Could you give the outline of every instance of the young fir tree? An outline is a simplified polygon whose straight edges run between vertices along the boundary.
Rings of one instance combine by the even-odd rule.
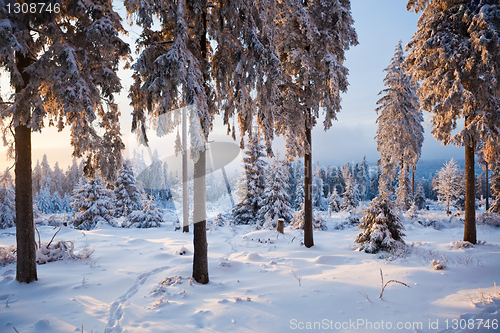
[[[48,186],[43,186],[40,191],[36,194],[34,202],[37,206],[40,211],[44,213],[52,213],[54,212],[53,205],[53,197],[50,193],[50,190]]]
[[[322,173],[318,163],[316,166],[312,182],[313,207],[314,207],[320,210],[324,210],[326,209],[326,205],[324,195],[324,182],[321,176]]]
[[[393,204],[389,197],[391,192],[390,191],[391,186],[389,185],[390,179],[387,175],[382,174],[379,181],[380,185],[380,195],[373,199],[365,210],[364,215],[361,219],[361,223],[357,228],[363,230],[356,236],[355,241],[358,245],[358,249],[363,250],[368,253],[376,253],[380,251],[388,251],[404,244],[404,227],[395,211]]]
[[[272,164],[268,169],[266,185],[263,195],[263,199],[258,213],[259,217],[259,224],[261,225],[266,221],[271,221],[272,227],[276,227],[277,219],[281,218],[284,219],[285,223],[290,223],[292,219],[291,208],[289,203],[288,186],[288,170],[284,164],[275,157]]]
[[[423,139],[423,116],[415,93],[417,88],[403,67],[405,57],[400,40],[395,49],[395,53],[389,65],[384,71],[387,73],[383,84],[387,87],[378,94],[383,96],[378,100],[376,111],[378,115],[377,122],[378,126],[376,138],[377,144],[377,151],[382,155],[382,171],[394,178],[396,166],[403,170],[400,181],[403,186],[397,194],[397,200],[407,210],[411,202],[410,195],[414,189],[408,191],[406,183],[407,169],[410,168],[414,171],[421,154],[421,150]]]
[[[463,190],[462,182],[463,178],[460,174],[458,166],[454,160],[452,159],[446,163],[443,168],[438,171],[437,176],[436,183],[434,189],[438,194],[438,198],[445,206],[447,210],[447,216],[451,215],[450,214],[450,204],[454,204],[459,199],[461,194]]]
[[[85,230],[89,230],[95,228],[98,223],[109,224],[115,227],[115,223],[112,215],[114,207],[113,200],[113,191],[106,189],[106,183],[98,176],[94,178],[89,178],[85,181],[82,181],[81,186],[75,190],[74,200],[72,205],[77,211],[73,224],[76,229]]]
[[[329,212],[339,212],[341,209],[340,198],[339,194],[338,196],[337,188],[334,188],[333,192],[330,195],[328,199],[329,203],[328,204]]]
[[[264,147],[260,142],[260,134],[254,132],[250,137],[247,148],[244,152],[243,165],[244,170],[242,176],[238,182],[237,191],[240,201],[233,209],[234,220],[236,224],[253,224],[258,223],[258,213],[262,206],[267,176],[266,173],[266,162],[262,159],[265,155],[263,151]]]
[[[416,190],[415,197],[414,195],[413,203],[415,204],[416,208],[420,210],[425,208],[425,199],[426,201],[425,194],[423,188],[421,184],[419,184]]]
[[[304,180],[304,176],[300,176],[295,189],[295,197],[294,206],[293,206],[295,210],[300,210],[302,205],[304,204],[304,199],[305,195],[303,182]]]
[[[0,229],[10,228],[15,226],[15,192],[11,176],[9,170],[7,169],[2,177],[0,184]]]
[[[132,167],[130,161],[125,161],[122,167],[119,171],[114,191],[115,197],[115,209],[114,211],[115,217],[120,217],[129,215],[133,211],[142,209],[141,201],[142,199],[142,193],[136,183]]]
[[[149,199],[145,200],[142,204],[144,208],[141,210],[136,210],[129,214],[127,217],[125,224],[126,227],[145,228],[160,227],[160,225],[163,221],[163,216],[162,212],[158,207],[152,197],[150,195]]]
[[[120,61],[129,55],[129,47],[120,39],[119,32],[124,32],[119,15],[114,8],[111,0],[67,1],[49,1],[44,9],[19,13],[12,10],[15,1],[2,1],[0,8],[0,68],[10,74],[10,83],[15,91],[7,108],[1,112],[2,129],[8,140],[10,156],[15,151],[16,165],[15,169],[17,264],[16,280],[28,283],[37,280],[31,168],[31,131],[40,131],[47,125],[55,125],[60,131],[66,126],[71,127],[71,141],[74,157],[91,156],[92,163],[97,164],[102,158],[119,160],[124,146],[116,132],[104,142],[103,138],[110,129],[105,117],[119,114],[113,96],[122,89],[117,73]],[[103,149],[105,144],[110,146],[111,151]],[[13,139],[8,135],[12,130],[14,134]],[[117,120],[112,126],[119,126]]]
[[[343,196],[343,202],[341,206],[341,210],[346,210],[352,212],[354,208],[358,206],[360,200],[359,196],[359,192],[357,188],[357,184],[354,179],[351,173],[351,169],[349,164],[346,164],[343,169],[343,178],[346,184],[346,187]]]
[[[497,64],[500,57],[500,45],[496,36],[500,33],[500,22],[497,17],[500,6],[497,0],[467,1],[410,0],[407,9],[421,14],[417,30],[407,46],[409,53],[406,60],[406,65],[415,80],[421,83],[418,94],[421,104],[421,109],[430,112],[433,128],[431,132],[435,138],[445,144],[451,143],[460,146],[465,146],[465,209],[464,240],[476,244],[477,240],[475,219],[474,176],[474,158],[476,149],[482,142],[497,141],[496,137],[500,119],[497,115],[500,104],[500,68]],[[459,119],[464,119],[464,128],[450,136],[456,128]]]
[[[274,19],[277,24],[277,49],[283,68],[284,78],[281,85],[281,92],[284,98],[284,113],[278,117],[275,125],[281,133],[286,133],[287,150],[290,155],[304,156],[305,175],[304,179],[305,197],[304,207],[305,211],[304,244],[308,248],[314,245],[313,236],[313,214],[312,191],[312,143],[311,131],[320,115],[320,109],[325,113],[323,124],[325,130],[329,129],[341,108],[340,92],[347,92],[347,69],[344,65],[345,51],[357,43],[357,36],[354,29],[350,1],[289,0],[279,2],[279,15]]]

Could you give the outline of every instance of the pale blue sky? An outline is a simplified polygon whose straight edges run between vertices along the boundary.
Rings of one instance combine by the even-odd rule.
[[[348,51],[346,55],[347,60],[345,64],[349,69],[349,92],[343,95],[342,110],[338,115],[338,119],[329,131],[324,132],[321,126],[322,120],[313,132],[313,159],[323,165],[338,165],[353,161],[359,162],[365,154],[369,163],[375,163],[380,156],[376,150],[375,136],[376,132],[376,116],[375,109],[379,91],[383,89],[384,68],[388,65],[393,55],[395,47],[400,38],[405,45],[415,32],[418,15],[406,11],[406,0],[352,0],[352,14],[355,21],[355,28],[358,35],[359,45]],[[68,133],[58,133],[53,129],[44,129],[43,134],[33,134],[33,164],[46,153],[52,166],[57,160],[64,169],[71,162],[71,150]],[[430,126],[425,128],[426,132],[422,153],[422,159],[463,159],[463,149],[449,146],[444,148],[429,134]],[[131,110],[126,97],[131,80],[131,71],[121,71],[121,76],[125,90],[118,99],[122,115],[121,126],[125,144],[129,147],[136,146],[135,138],[130,135]],[[152,140],[152,147],[158,149],[163,158],[173,154],[173,137]],[[214,125],[215,130],[211,138],[220,141],[227,141],[231,139],[225,136],[225,130],[219,119]],[[3,148],[0,152],[0,170],[13,163],[5,161]],[[283,157],[284,150],[282,142],[278,139],[275,146]],[[5,76],[2,76],[2,94],[5,94]],[[425,121],[424,127],[429,124],[428,115],[424,115]],[[125,29],[130,29],[124,16],[123,15]],[[137,33],[131,33],[128,38],[136,38]],[[123,3],[118,3],[116,8],[123,8]]]

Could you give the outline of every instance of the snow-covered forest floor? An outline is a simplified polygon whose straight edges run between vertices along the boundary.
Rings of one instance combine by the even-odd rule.
[[[82,328],[86,332],[280,332],[312,328],[321,331],[344,332],[362,332],[385,331],[418,332],[458,331],[457,327],[488,320],[490,328],[481,327],[483,332],[499,332],[492,325],[500,320],[500,228],[478,223],[478,239],[486,243],[471,248],[453,249],[452,244],[463,237],[463,224],[457,217],[447,218],[444,212],[431,207],[431,211],[421,211],[419,218],[404,220],[407,249],[395,254],[371,254],[355,251],[353,241],[359,230],[351,227],[340,229],[334,227],[346,221],[347,213],[338,213],[327,219],[328,230],[314,232],[315,246],[309,249],[301,245],[302,231],[287,227],[284,236],[270,230],[253,230],[251,226],[218,226],[208,223],[210,284],[202,285],[191,280],[192,262],[192,233],[185,234],[174,230],[172,215],[166,217],[167,222],[160,228],[143,229],[102,226],[90,231],[80,231],[64,226],[55,238],[74,242],[76,253],[87,246],[94,251],[89,258],[80,260],[66,259],[38,266],[38,282],[20,285],[15,279],[15,263],[0,267],[0,332],[40,332],[79,332]],[[15,244],[14,227],[0,231],[0,248]],[[38,225],[42,242],[48,242],[58,227],[47,225]],[[380,300],[382,270],[384,282],[394,279],[407,284],[410,288],[398,283],[388,283]],[[434,270],[430,263],[432,259],[445,261],[445,270]],[[41,221],[48,224],[48,215]]]

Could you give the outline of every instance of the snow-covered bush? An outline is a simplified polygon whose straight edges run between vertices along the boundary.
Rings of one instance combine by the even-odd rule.
[[[488,225],[496,227],[500,227],[500,214],[488,212],[485,213],[479,214],[478,214],[476,218],[477,223],[479,224],[479,223]]]
[[[361,224],[357,227],[363,231],[357,235],[355,241],[358,245],[358,250],[363,250],[368,253],[376,253],[380,251],[389,251],[395,247],[405,243],[402,238],[405,236],[402,231],[404,227],[399,218],[395,213],[394,207],[388,199],[384,199],[380,197],[376,197],[372,202],[368,204],[368,208],[364,211],[365,215],[361,219]]]
[[[302,203],[301,208],[301,209],[294,214],[291,223],[291,225],[297,229],[304,229],[305,217],[304,203],[303,205]],[[318,215],[313,213],[313,228],[316,230],[327,230],[326,222],[325,221],[322,217]]]
[[[114,207],[113,200],[113,192],[105,188],[105,183],[98,175],[95,179],[91,178],[87,179],[87,182],[82,184],[75,192],[74,200],[72,206],[77,209],[79,213],[76,216],[73,222],[74,227],[81,230],[89,230],[96,227],[100,223],[108,224],[115,226],[116,224],[112,216],[112,212]]]
[[[9,264],[16,262],[17,254],[16,256],[17,248],[15,245],[11,245],[5,248],[0,246],[0,264],[2,267]]]
[[[124,226],[127,227],[145,228],[160,227],[160,225],[163,221],[163,216],[162,212],[158,207],[152,197],[142,203],[144,207],[142,211],[134,211],[128,215]]]
[[[40,247],[36,252],[36,260],[38,264],[44,264],[50,262],[61,260],[71,259],[75,260],[88,258],[92,253],[93,251],[86,246],[78,253],[74,253],[74,244],[72,241],[68,241],[58,240],[60,241],[49,243],[42,243]]]

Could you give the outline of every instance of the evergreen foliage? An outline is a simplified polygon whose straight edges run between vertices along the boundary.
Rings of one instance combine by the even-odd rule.
[[[491,194],[493,198],[489,211],[490,212],[496,213],[500,213],[500,162],[497,162],[497,163],[492,173],[491,184],[492,193]]]
[[[143,202],[143,210],[136,210],[131,213],[127,216],[126,223],[126,227],[145,228],[160,227],[160,225],[163,221],[163,216],[162,212],[158,207],[151,196]]]
[[[287,192],[288,188],[288,169],[276,156],[268,169],[266,185],[263,195],[263,199],[258,213],[259,217],[259,224],[261,224],[268,220],[271,221],[272,227],[276,227],[277,219],[281,218],[284,219],[285,223],[291,223],[292,217],[291,208],[289,202],[289,196]]]
[[[10,173],[8,168],[3,175],[0,184],[0,229],[10,228],[15,226],[15,218],[16,214],[15,209],[15,192],[14,187]]]
[[[415,204],[416,208],[420,210],[425,208],[425,200],[426,200],[424,191],[422,185],[419,184],[417,187],[415,195],[413,202]]]
[[[438,199],[443,203],[447,210],[448,217],[450,213],[450,204],[454,205],[460,197],[463,192],[464,187],[463,182],[463,178],[460,174],[458,166],[453,158],[450,161],[446,163],[442,169],[438,171],[436,180],[435,189],[438,194]]]
[[[244,151],[243,166],[244,170],[241,177],[238,182],[237,189],[237,194],[241,201],[233,208],[233,215],[235,224],[253,224],[257,223],[258,213],[261,208],[264,197],[264,192],[266,181],[266,162],[262,159],[265,155],[263,151],[265,147],[260,144],[260,134],[254,133],[249,139],[248,148]]]
[[[406,72],[403,65],[405,58],[400,40],[389,65],[385,70],[387,73],[383,84],[387,87],[378,94],[383,96],[378,100],[376,111],[378,115],[377,122],[378,126],[376,135],[377,149],[381,155],[381,162],[382,172],[390,176],[390,180],[394,179],[395,170],[398,165],[401,169],[414,168],[420,157],[423,138],[423,116],[415,93],[417,86],[411,81],[411,77]],[[399,192],[398,201],[402,203],[405,209],[409,209],[409,197],[399,197],[408,193],[404,186]],[[404,179],[399,180],[404,183]]]
[[[141,202],[143,193],[139,188],[136,182],[132,167],[130,161],[125,161],[122,167],[119,171],[114,191],[115,197],[115,209],[114,211],[115,217],[120,217],[129,215],[133,211],[141,210],[142,208]]]
[[[337,192],[337,190],[335,187],[333,191],[330,195],[328,199],[329,203],[328,202],[328,207],[330,212],[338,212],[341,210],[340,197]]]
[[[343,169],[343,178],[346,184],[346,187],[343,196],[343,202],[341,206],[341,209],[346,211],[353,212],[354,208],[358,206],[360,199],[359,193],[358,189],[357,184],[354,179],[351,172],[351,168],[349,164],[346,164]]]
[[[114,207],[113,200],[113,192],[107,189],[106,188],[106,183],[98,176],[95,178],[89,178],[85,181],[81,181],[81,186],[75,191],[74,200],[72,205],[77,211],[73,224],[76,229],[85,230],[89,230],[95,228],[100,223],[116,226],[112,216]]]
[[[368,204],[368,208],[364,211],[364,215],[361,219],[361,224],[357,227],[362,230],[356,237],[355,241],[358,245],[358,250],[363,250],[368,253],[376,253],[380,251],[389,251],[398,247],[404,244],[403,237],[405,236],[403,232],[404,227],[399,218],[395,213],[395,210],[391,201],[379,195]]]

